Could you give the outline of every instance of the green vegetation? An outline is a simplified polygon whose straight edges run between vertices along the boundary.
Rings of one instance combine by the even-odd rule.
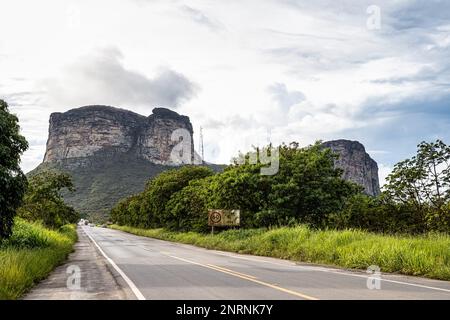
[[[396,164],[392,173],[388,176],[384,191],[379,197],[375,198],[359,195],[350,198],[343,210],[330,216],[330,223],[336,227],[350,227],[386,233],[401,233],[416,234],[434,231],[450,233],[450,147],[439,141],[429,143],[423,142],[418,145],[417,155]]]
[[[322,148],[319,143],[303,148],[294,143],[280,146],[279,172],[271,176],[260,175],[261,164],[235,164],[216,174],[201,172],[193,166],[169,171],[149,182],[145,191],[122,201],[111,212],[114,228],[140,235],[217,249],[353,268],[364,269],[375,264],[385,272],[393,272],[450,280],[450,162],[450,148],[439,140],[433,143],[420,143],[417,155],[396,165],[380,197],[371,197],[363,194],[360,187],[341,179],[341,171],[334,168],[333,163],[335,156],[330,149]],[[241,230],[224,230],[213,236],[208,234],[207,217],[208,209],[241,209]],[[256,155],[248,153],[246,159]]]
[[[0,267],[0,299],[15,299],[19,297],[34,284],[45,277],[54,267],[63,261],[72,249],[77,237],[75,227],[67,224],[78,220],[78,215],[74,209],[65,204],[60,193],[63,188],[73,190],[72,178],[65,174],[53,172],[45,172],[32,176],[29,182],[19,167],[21,154],[27,149],[28,145],[24,137],[19,134],[20,129],[17,117],[9,113],[8,106],[4,101],[0,99]],[[18,213],[19,217],[14,218]]]
[[[28,189],[24,197],[23,205],[18,210],[18,215],[23,218],[29,221],[42,221],[45,227],[54,228],[58,228],[66,224],[78,222],[79,216],[73,208],[65,204],[61,194],[61,190],[66,189],[73,192],[74,190],[73,183],[71,177],[67,174],[54,171],[45,171],[33,176],[29,180]]]
[[[0,241],[0,300],[5,299],[17,299],[40,280],[45,278],[56,266],[64,261],[69,253],[72,251],[73,245],[77,237],[74,225],[66,225],[56,230],[50,230],[37,223],[31,223],[17,217],[16,219],[11,238]]]
[[[450,148],[440,140],[430,143],[422,142],[418,147],[417,155],[396,165],[381,195],[377,197],[366,196],[360,187],[341,178],[342,171],[333,167],[336,155],[319,143],[302,148],[296,143],[279,146],[279,171],[273,175],[261,175],[262,164],[236,163],[226,168],[223,172],[215,174],[207,169],[191,166],[170,170],[149,181],[145,191],[122,201],[111,210],[111,219],[115,224],[149,228],[163,228],[174,231],[189,231],[204,232],[208,230],[207,217],[208,209],[241,209],[241,228],[254,228],[289,226],[304,224],[317,229],[358,229],[387,234],[421,234],[431,232],[449,233],[450,229]],[[247,153],[244,158],[255,157],[255,153]]]
[[[448,231],[450,227],[450,147],[445,144],[439,139],[435,142],[429,143],[423,142],[418,145],[417,155],[411,158],[401,162],[396,165],[392,173],[388,178],[388,182],[385,193],[392,201],[401,205],[409,207],[411,211],[416,213],[424,219],[426,229],[444,231]]]
[[[206,219],[208,208],[241,209],[242,227],[260,227],[290,225],[298,223],[308,223],[317,227],[325,225],[328,215],[343,209],[347,200],[361,192],[361,188],[341,178],[342,171],[334,168],[335,155],[328,149],[321,148],[320,143],[304,148],[299,148],[298,144],[294,143],[288,146],[283,144],[280,148],[279,172],[274,175],[260,175],[262,164],[235,164],[228,167],[222,172],[216,174],[202,167],[188,166],[168,171],[149,181],[144,192],[121,201],[111,212],[111,218],[116,224],[140,227],[162,227],[175,230],[207,231],[207,219]],[[250,153],[244,156],[251,157]]]
[[[381,235],[359,230],[314,230],[305,225],[267,229],[251,229],[227,230],[215,235],[191,232],[175,232],[162,229],[142,229],[125,226],[112,225],[111,228],[143,236],[195,245],[207,248],[249,254],[274,257],[298,261],[333,265],[347,268],[366,269],[373,264],[379,266],[383,272],[396,272],[409,275],[422,276],[450,281],[450,236],[442,234],[430,234],[418,236],[403,236]]]
[[[97,223],[105,223],[109,218],[109,214],[113,206],[123,198],[142,192],[145,188],[147,181],[152,178],[165,171],[174,168],[170,166],[155,164],[148,161],[139,159],[126,155],[113,155],[105,153],[99,153],[89,159],[89,164],[81,167],[76,160],[67,159],[59,163],[43,163],[27,175],[32,176],[43,171],[54,170],[67,173],[72,177],[76,192],[72,192],[64,191],[62,194],[66,203],[76,209],[83,217],[88,219]],[[208,166],[217,171],[223,169],[219,166],[213,165]]]
[[[25,138],[21,135],[17,117],[9,113],[8,106],[5,101],[0,100],[0,192],[0,239],[7,238],[11,235],[14,218],[17,209],[21,204],[23,195],[26,189],[27,180],[19,166],[21,154],[28,148],[28,144]]]
[[[162,173],[150,181],[142,195],[142,202],[132,203],[130,207],[134,206],[140,211],[136,212],[137,216],[141,211],[145,212],[145,216],[148,222],[147,226],[153,226],[166,225],[173,228],[176,228],[179,222],[174,214],[171,210],[166,210],[168,203],[171,199],[172,195],[180,191],[185,187],[189,185],[190,181],[193,181],[207,177],[212,175],[214,173],[209,168],[200,166],[184,166],[179,169],[166,171]]]

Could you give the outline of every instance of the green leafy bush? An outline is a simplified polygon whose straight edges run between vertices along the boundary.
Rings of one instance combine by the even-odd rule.
[[[228,167],[221,173],[213,174],[208,168],[187,166],[165,172],[150,180],[144,192],[120,202],[111,212],[112,220],[117,224],[146,227],[164,227],[174,230],[186,230],[207,231],[207,209],[241,209],[241,227],[252,227],[290,225],[302,222],[317,226],[326,225],[328,215],[343,208],[348,198],[360,192],[361,188],[341,178],[342,171],[334,168],[335,155],[328,149],[321,148],[320,143],[300,149],[296,143],[280,146],[279,171],[274,175],[261,175],[262,164],[236,163]],[[248,159],[252,154],[248,153],[243,157]]]
[[[361,187],[342,179],[342,171],[335,168],[334,161],[337,156],[319,143],[302,148],[296,143],[279,146],[279,171],[273,175],[261,175],[262,164],[236,163],[227,167],[223,172],[214,174],[206,168],[189,166],[162,173],[149,182],[145,191],[119,203],[111,212],[113,221],[117,224],[144,227],[163,227],[171,230],[190,231],[207,231],[207,209],[241,209],[241,227],[248,228],[291,226],[301,223],[317,228],[354,228],[383,233],[396,233],[417,234],[431,231],[448,232],[450,227],[450,169],[447,165],[450,161],[450,148],[440,141],[433,143],[421,143],[418,147],[418,155],[395,166],[383,193],[377,197],[366,196]],[[258,150],[242,155],[243,159],[257,158]]]
[[[19,216],[30,221],[40,221],[46,226],[52,228],[58,228],[69,223],[75,223],[79,218],[78,213],[71,207],[65,204],[61,192],[64,188],[70,191],[74,191],[72,180],[68,174],[50,170],[44,171],[30,177],[28,189],[24,197],[24,203],[18,210]]]
[[[58,231],[47,229],[38,223],[30,223],[16,217],[12,235],[9,239],[1,241],[0,248],[0,300],[7,299],[16,299],[21,296],[30,288],[40,280],[45,278],[56,266],[65,260],[67,256],[72,250],[74,244],[77,238],[76,229],[74,225],[66,225],[61,227]]]
[[[165,210],[172,196],[185,187],[187,187],[191,181],[207,177],[213,174],[213,171],[207,167],[201,166],[184,166],[180,168],[169,170],[160,174],[148,182],[146,188],[143,192],[120,201],[111,211],[111,219],[115,222],[124,225],[128,225],[146,227],[154,227],[170,225],[174,226],[178,223],[173,220],[173,215],[170,210]]]
[[[13,224],[16,213],[16,209],[21,205],[23,196],[25,192],[27,184],[27,180],[20,167],[20,156],[28,148],[28,144],[25,138],[21,135],[17,117],[9,112],[8,105],[6,102],[0,99],[0,239],[4,238],[8,238],[11,234]]]
[[[165,209],[170,218],[166,220],[166,228],[173,230],[206,232],[209,228],[207,224],[208,204],[208,188],[211,178],[207,178],[205,179],[193,180],[190,184],[178,192],[174,193],[167,204]]]

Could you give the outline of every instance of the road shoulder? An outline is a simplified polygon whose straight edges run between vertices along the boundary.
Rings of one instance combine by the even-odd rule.
[[[77,231],[78,235],[78,240],[74,247],[75,251],[69,255],[68,260],[63,265],[59,266],[50,274],[48,278],[42,281],[38,284],[27,294],[22,298],[26,300],[112,300],[135,299],[135,297],[118,273],[111,267],[92,242],[82,228],[78,227]]]

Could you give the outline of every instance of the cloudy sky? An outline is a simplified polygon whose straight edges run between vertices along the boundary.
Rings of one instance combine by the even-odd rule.
[[[450,144],[450,1],[412,1],[405,0],[373,1],[322,0],[318,1],[284,0],[185,0],[81,0],[73,1],[51,0],[1,0],[0,5],[0,97],[9,103],[12,111],[19,116],[22,129],[31,146],[24,156],[22,166],[26,172],[41,163],[44,154],[50,113],[92,104],[112,105],[148,115],[155,106],[169,107],[190,117],[194,127],[196,144],[200,125],[204,128],[205,158],[209,162],[226,163],[240,150],[245,151],[252,145],[266,143],[269,139],[274,143],[297,141],[306,146],[318,139],[326,140],[341,138],[359,140],[378,163],[382,180],[396,162],[412,155],[419,141],[440,138]]]

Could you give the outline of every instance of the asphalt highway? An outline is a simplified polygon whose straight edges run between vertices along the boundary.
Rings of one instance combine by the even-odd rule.
[[[84,226],[82,230],[121,277],[137,299],[213,299],[217,300],[238,299],[304,299],[311,300],[334,299],[450,299],[450,282],[382,273],[378,275],[361,271],[351,271],[309,264],[300,264],[290,261],[211,250],[175,243],[137,236],[116,230]]]

